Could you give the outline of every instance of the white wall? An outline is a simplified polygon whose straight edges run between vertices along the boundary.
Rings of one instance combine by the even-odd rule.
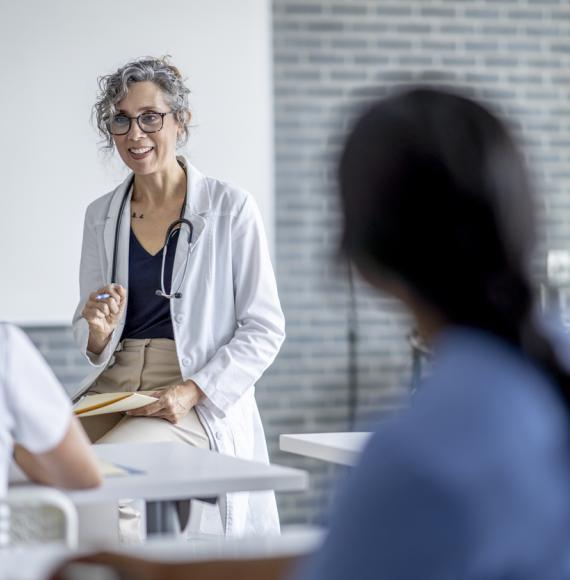
[[[249,189],[259,202],[271,240],[273,215],[273,143],[270,0],[99,0],[95,2],[72,0],[21,0],[0,4],[0,132],[0,318],[21,323],[68,324],[78,299],[78,270],[84,210],[90,201],[114,187],[127,173],[117,158],[108,159],[98,151],[99,136],[90,122],[90,111],[96,95],[98,76],[112,72],[127,60],[139,56],[168,54],[188,79],[195,125],[186,152],[200,170]]]

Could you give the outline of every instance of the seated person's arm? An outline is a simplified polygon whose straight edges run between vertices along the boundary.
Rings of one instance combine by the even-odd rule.
[[[40,483],[66,488],[86,488],[96,486],[101,483],[101,477],[91,450],[89,442],[77,419],[72,417],[66,433],[60,443],[54,449],[41,453],[32,453],[17,443],[14,452],[14,458],[20,467],[29,478]]]
[[[41,483],[65,487],[89,487],[98,485],[101,480],[87,437],[72,412],[70,401],[56,377],[25,334],[13,325],[1,324],[0,329],[0,405],[6,422],[4,426],[15,445],[15,460],[30,478]]]

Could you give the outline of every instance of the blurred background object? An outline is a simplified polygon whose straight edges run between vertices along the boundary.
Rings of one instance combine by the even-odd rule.
[[[543,310],[561,321],[564,328],[570,332],[570,251],[564,250],[551,250],[547,252],[546,267],[546,275],[541,284],[541,298]]]

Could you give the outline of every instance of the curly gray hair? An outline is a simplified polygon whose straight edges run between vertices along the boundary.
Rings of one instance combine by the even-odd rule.
[[[104,148],[110,150],[114,148],[113,137],[109,130],[109,123],[117,111],[116,104],[126,96],[131,85],[138,82],[147,81],[152,81],[162,89],[176,120],[181,125],[181,130],[178,140],[178,145],[182,146],[187,142],[189,135],[189,124],[191,116],[188,100],[189,90],[186,86],[179,70],[169,62],[169,55],[160,58],[148,57],[139,58],[127,63],[111,74],[98,78],[99,94],[92,112],[97,127],[104,140]]]

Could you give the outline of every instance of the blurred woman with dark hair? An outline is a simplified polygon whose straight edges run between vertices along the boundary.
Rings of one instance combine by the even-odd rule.
[[[480,105],[460,95],[421,87],[377,103],[358,121],[346,143],[339,172],[344,221],[342,249],[372,286],[401,300],[409,308],[435,355],[433,373],[425,380],[409,411],[392,423],[383,425],[372,439],[350,479],[333,520],[329,537],[303,578],[414,579],[560,579],[568,577],[570,522],[570,451],[569,442],[570,378],[555,358],[553,348],[535,321],[534,298],[528,268],[535,227],[532,197],[523,160],[502,122]]]
[[[426,88],[410,90],[377,103],[360,118],[348,139],[340,163],[340,184],[344,221],[342,249],[372,286],[401,300],[410,309],[435,355],[432,373],[425,379],[410,409],[395,420],[381,424],[345,485],[323,547],[298,573],[303,580],[371,579],[559,580],[570,577],[570,452],[569,443],[570,379],[535,320],[533,291],[527,267],[534,240],[533,202],[523,161],[504,125],[481,105],[455,93]],[[192,565],[157,566],[153,577],[231,578],[280,578],[291,562],[276,559],[271,574],[266,561],[235,562],[224,575],[228,563],[211,563],[201,570]],[[140,562],[118,558],[113,562],[123,571]]]

